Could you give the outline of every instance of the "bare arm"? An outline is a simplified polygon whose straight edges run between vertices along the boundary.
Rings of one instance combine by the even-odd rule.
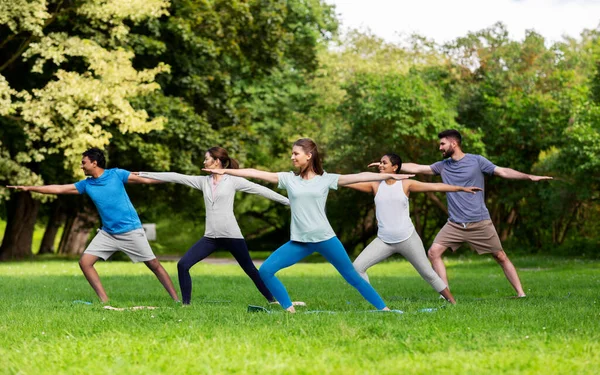
[[[482,191],[482,189],[478,187],[473,186],[469,187],[464,187],[452,185],[441,183],[426,183],[415,180],[410,180],[405,182],[408,192],[465,192],[469,193],[474,194],[478,191]]]
[[[15,189],[19,191],[28,191],[35,192],[43,194],[79,194],[79,192],[76,188],[74,184],[66,184],[62,185],[55,185],[33,186],[6,186],[10,189]]]
[[[362,182],[379,181],[391,179],[400,180],[409,178],[415,175],[394,174],[380,173],[367,172],[363,172],[363,173],[343,175],[340,175],[338,182],[338,186],[344,186],[356,183]]]
[[[165,181],[162,181],[154,179],[142,177],[139,174],[139,172],[131,172],[128,178],[128,183],[131,184],[158,184],[165,183]]]
[[[550,180],[554,177],[532,175],[523,173],[510,168],[496,167],[494,170],[494,175],[507,179],[529,180],[535,182],[543,180]]]
[[[260,179],[264,181],[277,184],[279,180],[277,173],[262,171],[254,169],[248,168],[243,169],[204,169],[202,170],[209,173],[220,174],[226,174],[239,177]]]
[[[429,165],[421,165],[413,163],[403,163],[401,167],[401,172],[413,174],[417,174],[434,175],[433,171]]]
[[[346,185],[346,187],[367,193],[375,193],[375,189],[374,184],[373,182],[363,182],[361,183],[357,183]]]

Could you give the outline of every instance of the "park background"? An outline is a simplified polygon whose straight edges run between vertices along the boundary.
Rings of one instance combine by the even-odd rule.
[[[326,154],[325,167],[328,172],[353,173],[367,170],[366,166],[388,151],[398,153],[404,160],[428,165],[440,159],[436,133],[452,127],[464,133],[464,151],[484,155],[497,165],[555,177],[552,182],[534,183],[491,178],[487,181],[486,202],[501,239],[512,252],[594,257],[598,255],[600,224],[600,30],[585,29],[579,34],[551,42],[531,29],[521,40],[511,39],[505,25],[498,23],[442,44],[418,35],[406,35],[394,44],[363,30],[341,31],[334,6],[318,0],[260,1],[141,0],[131,1],[37,1],[16,0],[0,5],[0,184],[68,184],[84,178],[78,167],[82,152],[91,145],[107,150],[108,165],[134,171],[172,171],[199,175],[206,149],[215,145],[225,147],[243,166],[274,171],[290,171],[290,144],[299,137],[312,137]],[[0,259],[22,259],[57,253],[68,257],[80,254],[100,221],[88,198],[71,196],[54,197],[10,190],[0,186]],[[157,241],[152,245],[158,254],[181,254],[204,233],[204,208],[200,192],[171,184],[158,186],[128,186],[128,192],[144,223],[157,223]],[[335,231],[352,255],[357,253],[377,234],[372,196],[342,188],[328,200],[328,215]],[[252,195],[240,195],[235,204],[236,215],[253,251],[271,251],[289,238],[289,209]],[[427,193],[411,196],[411,216],[427,247],[448,216],[444,194]],[[439,181],[439,177],[416,177],[425,181]]]
[[[0,260],[0,374],[298,373],[303,374],[597,374],[600,367],[599,271],[600,97],[600,28],[593,26],[557,39],[531,30],[515,36],[511,23],[490,23],[444,41],[407,33],[393,42],[365,29],[343,29],[341,16],[326,2],[313,0],[0,0]],[[109,166],[136,171],[172,171],[199,175],[205,151],[213,145],[223,146],[246,167],[277,171],[290,171],[291,143],[300,137],[312,137],[323,148],[327,172],[358,173],[387,152],[397,152],[405,161],[429,164],[439,160],[437,132],[452,127],[464,133],[464,151],[483,154],[497,165],[555,178],[541,183],[488,178],[485,199],[503,244],[518,270],[528,298],[510,299],[514,292],[494,260],[463,249],[445,259],[456,306],[445,305],[407,261],[387,261],[369,270],[370,281],[395,313],[378,313],[319,256],[277,273],[293,299],[308,302],[295,316],[267,304],[237,264],[198,263],[191,271],[194,282],[192,305],[184,307],[172,302],[148,269],[128,261],[100,262],[96,266],[112,303],[125,311],[106,311],[84,278],[75,260],[100,224],[94,206],[85,196],[45,196],[5,189],[8,184],[66,184],[85,178],[79,169],[82,151],[93,145],[107,150]],[[158,254],[179,256],[204,233],[204,206],[200,192],[174,184],[126,187],[143,223],[157,223],[157,240],[151,244]],[[537,4],[540,14],[515,13],[532,25],[561,3],[564,24],[588,24],[565,9],[574,4],[595,13],[597,0],[452,1],[425,6],[414,19],[432,18],[453,36],[462,17],[485,9],[500,17],[516,7]],[[239,194],[234,210],[256,260],[289,239],[289,208],[249,194]],[[377,234],[372,196],[343,188],[329,194],[327,209],[332,226],[353,257]],[[444,194],[411,194],[411,217],[427,247],[448,217]],[[247,313],[248,304],[264,306],[270,313]],[[176,262],[161,261],[175,282]],[[126,310],[138,305],[159,307],[153,310]],[[439,177],[416,176],[422,181],[439,181]],[[382,2],[373,0],[368,7],[378,8]],[[352,2],[338,2],[342,10]]]

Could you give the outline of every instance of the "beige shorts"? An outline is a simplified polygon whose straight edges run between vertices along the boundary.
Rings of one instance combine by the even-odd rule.
[[[491,220],[482,220],[484,221],[460,224],[448,221],[434,239],[433,243],[448,247],[455,251],[465,242],[469,244],[478,254],[483,254],[496,253],[503,250],[502,245],[494,226]]]
[[[122,251],[135,263],[148,261],[156,258],[147,239],[145,231],[141,228],[124,233],[118,234],[110,234],[101,229],[98,232],[86,249],[84,253],[96,256],[106,260],[117,251]]]

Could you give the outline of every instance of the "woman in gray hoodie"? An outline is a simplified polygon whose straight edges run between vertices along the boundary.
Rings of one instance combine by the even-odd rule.
[[[189,269],[218,249],[226,249],[232,254],[238,263],[255,284],[258,289],[269,302],[275,302],[274,298],[265,285],[260,276],[250,257],[248,249],[234,214],[233,208],[235,195],[237,191],[260,195],[266,198],[289,206],[289,199],[261,185],[249,181],[244,178],[226,175],[193,176],[170,172],[138,172],[139,176],[161,181],[177,183],[189,186],[203,192],[206,211],[205,235],[188,250],[178,263],[178,276],[184,305],[191,302],[192,284]],[[229,157],[228,152],[222,147],[212,147],[205,153],[204,168],[209,169],[238,169],[240,164],[234,159]]]

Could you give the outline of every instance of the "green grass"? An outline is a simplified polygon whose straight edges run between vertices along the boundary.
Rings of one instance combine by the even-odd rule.
[[[483,258],[449,261],[450,281],[459,305],[443,308],[437,296],[406,262],[388,262],[374,267],[370,273],[373,284],[392,308],[404,310],[404,314],[368,312],[371,308],[328,264],[300,264],[280,272],[280,277],[294,299],[306,301],[310,310],[331,310],[332,314],[285,314],[275,307],[272,314],[245,312],[248,304],[266,305],[261,296],[237,266],[201,264],[192,269],[195,290],[191,307],[182,307],[171,302],[166,293],[143,265],[124,262],[107,262],[96,266],[114,306],[155,305],[160,309],[122,312],[104,310],[96,301],[92,306],[72,303],[76,300],[95,301],[95,296],[74,262],[58,261],[0,263],[0,372],[24,374],[105,374],[110,373],[133,374],[165,373],[184,374],[234,373],[379,374],[497,374],[501,373],[544,374],[594,374],[600,367],[600,262],[536,257],[514,258],[529,297],[517,300],[506,297],[514,294],[497,264]],[[175,263],[165,263],[167,270],[175,278]],[[429,313],[418,310],[438,307]]]

